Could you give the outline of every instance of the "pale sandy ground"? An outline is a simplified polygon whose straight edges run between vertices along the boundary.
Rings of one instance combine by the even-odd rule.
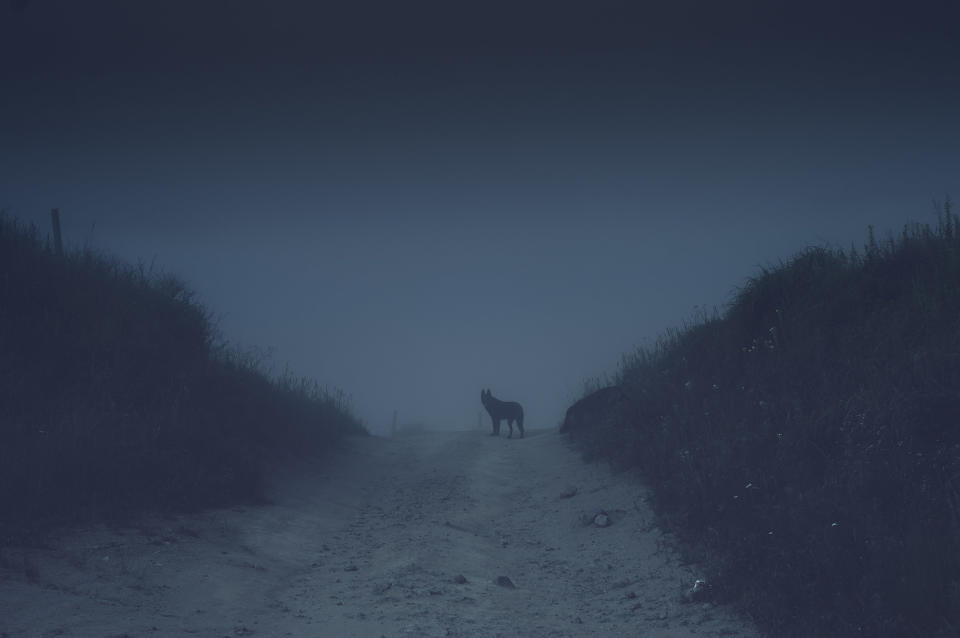
[[[195,636],[395,637],[400,636],[535,637],[623,636],[653,638],[732,636],[756,638],[760,633],[726,609],[703,602],[683,602],[682,594],[698,576],[696,566],[684,566],[668,540],[653,524],[642,486],[628,475],[613,475],[604,467],[584,464],[556,432],[530,432],[524,440],[497,439],[476,431],[351,440],[342,456],[326,466],[293,468],[277,479],[270,505],[222,510],[172,519],[155,518],[125,530],[85,529],[60,539],[48,550],[4,548],[0,562],[0,636],[88,636],[92,637]],[[606,529],[583,523],[601,509],[614,521]],[[514,589],[496,584],[500,575],[510,579]],[[563,497],[568,485],[578,488],[574,496]]]

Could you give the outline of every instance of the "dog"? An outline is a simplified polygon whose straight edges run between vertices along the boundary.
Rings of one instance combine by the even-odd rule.
[[[512,438],[513,424],[517,424],[520,438],[524,438],[524,414],[522,406],[516,402],[499,400],[494,397],[489,389],[481,390],[481,402],[491,417],[492,423],[492,431],[491,436],[498,436],[500,431],[500,424],[502,420],[506,420],[509,430],[508,438]]]

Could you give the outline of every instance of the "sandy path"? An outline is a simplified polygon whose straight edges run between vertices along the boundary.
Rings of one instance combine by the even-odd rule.
[[[478,636],[568,637],[583,636],[759,636],[747,623],[708,603],[683,603],[681,595],[698,575],[692,567],[683,567],[652,522],[641,487],[627,476],[614,476],[601,467],[584,465],[555,432],[532,432],[523,440],[495,439],[477,431],[352,440],[342,457],[323,468],[301,467],[277,478],[272,505],[145,521],[136,528],[83,530],[43,550],[4,549],[0,557],[0,636],[304,636],[313,637]],[[606,529],[582,523],[601,509],[613,520]],[[561,497],[567,485],[578,488],[574,497]],[[514,587],[496,584],[503,575]]]

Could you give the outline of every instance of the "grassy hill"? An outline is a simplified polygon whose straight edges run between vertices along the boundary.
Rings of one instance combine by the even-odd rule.
[[[679,534],[692,558],[707,562],[713,598],[737,603],[776,636],[821,636],[920,637],[960,635],[960,221],[945,204],[936,227],[915,224],[880,242],[871,233],[862,251],[811,248],[749,280],[723,312],[701,318],[624,359],[614,387],[585,398],[572,409],[563,427],[589,459],[611,459],[617,466],[638,468],[650,482],[664,525]]]
[[[309,381],[291,377],[271,378],[260,369],[256,359],[218,344],[209,315],[182,281],[113,260],[85,249],[57,257],[35,228],[24,226],[0,213],[0,545],[12,539],[27,540],[53,525],[94,518],[121,517],[145,508],[190,508],[255,499],[270,458],[294,451],[312,454],[329,449],[343,434],[364,432],[341,393],[331,393]]]

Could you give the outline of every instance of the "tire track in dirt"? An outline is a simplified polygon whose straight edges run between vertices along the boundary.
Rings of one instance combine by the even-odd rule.
[[[706,603],[683,604],[682,593],[698,576],[691,567],[683,567],[657,527],[644,501],[642,486],[626,475],[614,476],[603,468],[583,464],[555,432],[538,432],[522,440],[495,439],[475,432],[417,434],[390,441],[402,464],[379,463],[367,480],[376,485],[346,537],[352,540],[333,557],[333,582],[314,583],[301,594],[308,598],[320,590],[332,590],[336,605],[325,605],[318,616],[340,619],[342,635],[491,636],[541,636],[638,635],[654,631],[660,636],[756,636],[756,631],[727,611]],[[602,508],[615,521],[608,529],[583,524]],[[576,486],[577,494],[567,499],[560,496],[566,486]],[[499,577],[508,577],[513,589],[496,584]]]

